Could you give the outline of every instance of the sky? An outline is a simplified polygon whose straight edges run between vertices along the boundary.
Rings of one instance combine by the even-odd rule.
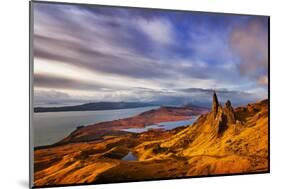
[[[267,17],[257,16],[233,15],[178,11],[113,7],[38,3],[34,3],[34,34],[33,38],[34,70],[34,100],[35,106],[58,106],[91,102],[110,101],[151,102],[162,104],[174,104],[201,103],[210,102],[213,90],[217,91],[219,97],[223,100],[229,99],[236,104],[251,102],[268,97],[268,21]]]

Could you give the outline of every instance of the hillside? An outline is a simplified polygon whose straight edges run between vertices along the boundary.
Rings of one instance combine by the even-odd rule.
[[[44,149],[35,150],[35,186],[60,184],[83,183],[101,183],[169,178],[235,173],[268,172],[268,100],[261,101],[254,104],[249,104],[243,107],[233,108],[230,101],[227,101],[225,105],[221,106],[217,98],[216,94],[214,94],[212,108],[210,112],[201,115],[192,125],[178,128],[169,131],[157,130],[153,130],[139,134],[131,133],[125,133],[118,135],[107,135],[102,137],[98,140],[94,140],[86,142],[72,141],[75,137],[70,137],[67,143],[57,146]],[[131,151],[137,158],[136,160],[121,160]],[[92,130],[96,127],[85,127],[84,134],[88,131]]]
[[[82,111],[101,110],[107,110],[122,109],[135,108],[142,107],[153,106],[155,105],[151,103],[131,102],[98,102],[94,103],[88,103],[80,105],[71,106],[53,107],[36,107],[34,108],[34,112],[40,113],[41,112],[56,112],[75,111]]]
[[[141,144],[135,148],[140,160],[148,160],[170,158],[176,156],[188,159],[189,167],[186,176],[191,176],[215,174],[254,172],[264,171],[268,170],[268,101],[265,100],[255,104],[250,104],[245,107],[240,107],[234,110],[231,106],[230,101],[227,101],[224,107],[218,104],[217,96],[214,94],[214,101],[211,113],[200,116],[196,122],[191,126],[181,131],[167,140],[163,140]]]

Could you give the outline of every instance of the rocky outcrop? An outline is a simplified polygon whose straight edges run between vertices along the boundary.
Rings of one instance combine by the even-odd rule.
[[[231,103],[228,99],[223,108],[219,103],[216,93],[214,92],[213,96],[212,111],[210,114],[211,118],[211,121],[212,129],[218,136],[222,135],[227,128],[232,124],[235,124],[236,122],[234,110],[232,106],[231,107]]]
[[[225,104],[224,111],[223,111],[226,117],[229,124],[235,124],[236,122],[236,120],[234,110],[232,106],[231,107],[231,102],[228,100]]]
[[[215,119],[218,112],[219,104],[217,96],[214,90],[213,96],[212,109],[213,119]]]

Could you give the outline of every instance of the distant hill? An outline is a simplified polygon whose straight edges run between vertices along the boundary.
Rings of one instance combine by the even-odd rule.
[[[53,107],[36,107],[34,108],[34,112],[53,112],[72,111],[81,111],[100,110],[106,110],[121,109],[134,108],[152,106],[156,106],[155,104],[151,103],[131,102],[98,102],[94,103],[88,103],[80,105],[71,106]]]

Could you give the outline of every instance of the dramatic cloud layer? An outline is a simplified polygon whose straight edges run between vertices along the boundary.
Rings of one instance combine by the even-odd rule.
[[[238,54],[241,60],[239,67],[240,73],[250,77],[256,78],[259,83],[267,85],[268,71],[268,33],[266,25],[259,20],[254,20],[248,25],[244,27],[238,27],[233,30],[231,34],[230,39],[231,45]]]
[[[151,101],[160,103],[179,104],[195,102],[208,103],[210,90],[216,89],[220,92],[223,98],[230,98],[238,103],[247,102],[267,97],[268,67],[268,43],[267,18],[262,17],[167,11],[143,9],[133,9],[89,6],[34,3],[34,69],[35,105],[52,105],[77,104],[92,101]]]

